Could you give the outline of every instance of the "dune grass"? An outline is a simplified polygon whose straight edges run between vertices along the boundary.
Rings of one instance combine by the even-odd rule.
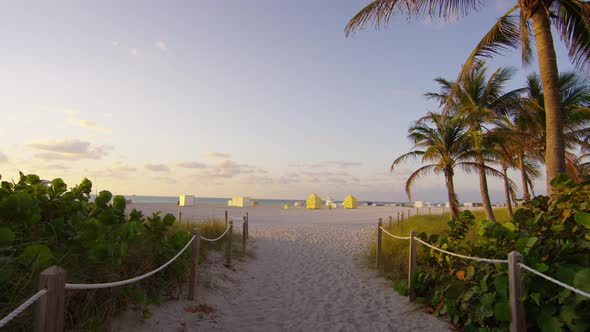
[[[411,230],[415,230],[417,233],[424,232],[428,234],[440,234],[449,229],[448,222],[450,218],[449,212],[442,214],[430,214],[415,215],[399,223],[395,220],[390,224],[387,218],[383,220],[383,227],[389,232],[395,235],[402,236],[409,236]],[[396,239],[393,238],[384,233],[382,242],[383,264],[383,272],[385,277],[394,281],[403,281],[407,280],[408,270],[408,255],[409,241]],[[376,258],[376,231],[375,234],[375,239],[370,246],[368,254],[368,261],[371,266],[375,266]],[[503,221],[508,219],[507,209],[503,208],[494,209],[494,213],[498,221]],[[485,214],[483,210],[473,210],[476,221],[486,219]],[[476,236],[474,227],[472,227],[466,237],[466,240],[472,239]],[[420,255],[422,250],[419,248],[418,253]]]

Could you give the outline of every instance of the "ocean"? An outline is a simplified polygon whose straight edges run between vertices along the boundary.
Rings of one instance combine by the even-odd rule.
[[[156,196],[134,195],[124,195],[125,198],[130,200],[134,203],[165,203],[178,204],[179,196]],[[252,199],[262,205],[279,204],[289,204],[291,205],[296,202],[305,202],[305,199],[298,200],[286,199],[260,199],[254,198]],[[226,204],[232,198],[223,198],[201,197],[195,197],[195,203],[209,203]],[[369,203],[374,204],[401,204],[405,202],[392,202],[370,201],[358,201],[359,204]],[[343,201],[334,201],[337,203],[341,203]]]

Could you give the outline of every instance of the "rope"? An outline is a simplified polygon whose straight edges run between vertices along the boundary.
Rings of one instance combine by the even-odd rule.
[[[404,240],[408,240],[410,239],[409,235],[408,237],[403,237],[397,236],[393,234],[392,234],[386,230],[381,226],[380,225],[380,229],[387,234],[392,237],[397,239]]]
[[[125,280],[114,282],[107,283],[87,284],[72,284],[66,283],[65,286],[66,289],[96,289],[105,288],[116,287],[135,282],[146,278],[160,271],[166,267],[179,257],[189,246],[194,240],[196,236],[193,236],[183,248],[171,259],[167,262],[156,269],[143,275],[133,278]]]
[[[492,259],[481,258],[462,255],[450,252],[436,247],[432,245],[427,243],[416,237],[414,237],[415,240],[425,245],[426,246],[438,251],[445,253],[449,255],[481,262],[494,263],[508,263],[508,260]]]
[[[209,239],[202,236],[200,236],[200,239],[206,241],[210,242],[214,242],[219,240],[225,236],[228,232],[230,227],[228,226],[224,232],[224,233],[219,236],[218,238],[214,239]]]
[[[530,272],[542,277],[545,279],[550,281],[569,290],[586,297],[590,299],[590,293],[588,293],[578,289],[559,281],[544,274],[532,268],[531,268],[524,264],[518,262],[518,266],[527,270]]]
[[[2,327],[17,316],[31,305],[40,298],[47,293],[47,289],[43,288],[19,306],[0,321],[0,328]]]

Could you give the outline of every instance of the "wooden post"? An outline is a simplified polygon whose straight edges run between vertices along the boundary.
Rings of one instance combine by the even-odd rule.
[[[198,288],[199,263],[200,247],[200,231],[197,227],[193,229],[193,234],[195,238],[191,245],[191,268],[190,272],[189,293],[189,300],[194,300],[197,298]]]
[[[407,217],[410,218],[411,213],[411,209],[408,209],[408,213]]]
[[[378,235],[377,244],[376,263],[378,271],[381,271],[382,265],[382,228],[381,230],[382,224],[382,218],[379,218],[378,225]]]
[[[245,254],[246,250],[246,246],[247,224],[247,218],[245,215],[243,218],[243,222],[242,239],[242,243],[243,251]]]
[[[399,225],[400,219],[400,213],[398,210],[397,215],[397,222]]]
[[[180,223],[182,219],[180,218],[182,218],[182,214],[181,211],[178,211],[178,213],[177,218],[179,223]]]
[[[414,238],[415,236],[415,230],[411,230],[410,237],[409,257],[408,280],[408,287],[409,301],[412,302],[415,300],[415,294],[413,278],[415,273],[416,263],[416,243]]]
[[[511,313],[510,332],[522,332],[526,331],[526,320],[524,304],[520,299],[524,291],[524,282],[522,272],[522,268],[518,266],[518,263],[523,263],[524,261],[523,256],[517,252],[511,252],[508,257],[509,263],[509,297]]]
[[[247,211],[246,213],[246,239],[248,239],[249,235],[249,215]]]
[[[429,215],[431,215],[431,207],[430,206],[428,207]]]
[[[444,214],[445,208],[444,204],[442,207],[442,214]]]
[[[225,210],[225,225],[226,229],[228,225],[228,212],[229,211]]]
[[[228,267],[231,266],[232,245],[232,243],[233,223],[234,222],[230,220],[229,223],[229,228],[227,240],[226,257],[226,263]]]
[[[391,231],[393,227],[393,217],[391,216],[389,216],[389,230]]]
[[[419,209],[417,206],[416,211],[416,215],[419,215]]]
[[[48,293],[36,301],[35,322],[35,331],[42,332],[60,332],[64,330],[64,313],[65,293],[66,271],[60,267],[56,266],[51,266],[39,274],[39,290],[46,288]]]

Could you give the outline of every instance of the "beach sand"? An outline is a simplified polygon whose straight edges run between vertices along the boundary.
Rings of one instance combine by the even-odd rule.
[[[247,210],[249,214],[250,235],[254,240],[256,258],[236,262],[231,270],[222,265],[223,256],[212,257],[202,270],[198,303],[212,306],[215,312],[207,314],[186,312],[185,308],[196,304],[185,300],[170,301],[150,309],[153,315],[145,321],[139,321],[139,314],[130,310],[112,322],[112,331],[357,331],[450,331],[449,324],[423,312],[419,305],[409,303],[408,298],[398,295],[387,280],[378,276],[376,271],[367,268],[363,256],[380,216],[386,220],[389,215],[396,217],[399,207],[361,207],[355,210],[336,209],[308,210],[297,208],[285,210],[278,206],[259,206],[245,209],[229,208],[230,215],[239,216]],[[222,218],[227,207],[213,204],[205,204],[193,207],[182,207],[183,219]],[[133,204],[130,208],[138,208],[147,213],[159,210],[176,214],[179,208],[175,205],[159,204]]]

